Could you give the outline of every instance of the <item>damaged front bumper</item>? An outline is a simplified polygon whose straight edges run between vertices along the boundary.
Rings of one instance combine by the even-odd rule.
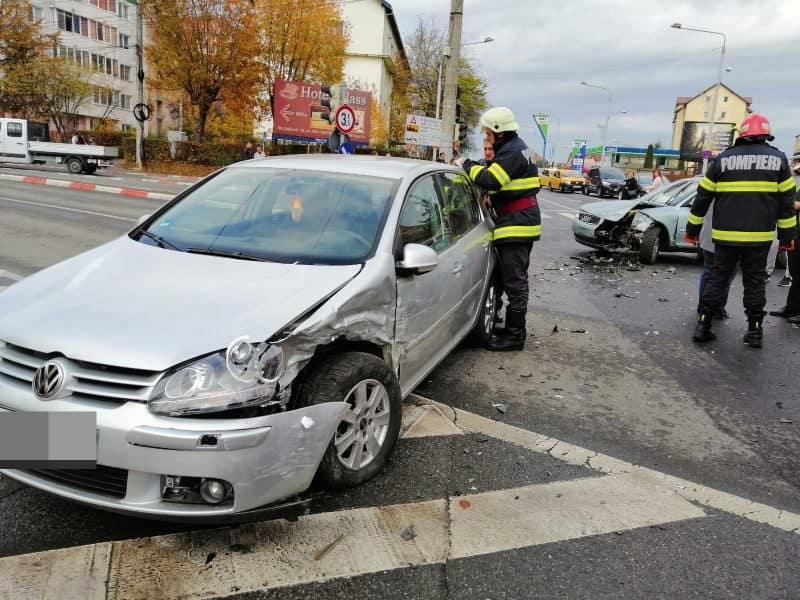
[[[160,417],[149,412],[146,405],[134,402],[113,406],[97,402],[64,399],[47,402],[49,411],[90,411],[97,413],[97,471],[60,471],[2,470],[3,474],[15,480],[76,502],[129,515],[170,521],[219,522],[246,520],[271,513],[276,516],[304,509],[304,501],[295,501],[295,497],[308,489],[331,439],[348,405],[343,402],[332,402],[258,417],[233,419],[201,419]],[[167,492],[178,478],[189,480],[210,479],[226,482],[231,493],[226,501],[216,504],[206,502],[174,500]],[[2,405],[11,410],[42,410],[43,404],[34,399],[26,387],[1,385]],[[293,501],[277,506],[270,506],[288,499]]]

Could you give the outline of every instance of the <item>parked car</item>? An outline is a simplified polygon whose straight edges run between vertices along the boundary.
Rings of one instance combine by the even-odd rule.
[[[573,224],[573,234],[577,242],[595,249],[607,249],[626,248],[640,250],[643,245],[649,248],[649,241],[655,234],[650,232],[647,245],[644,241],[645,231],[633,228],[634,217],[642,211],[648,216],[651,210],[663,207],[680,208],[681,213],[685,212],[683,219],[683,231],[691,204],[686,204],[687,197],[680,194],[696,191],[700,178],[681,180],[667,184],[660,189],[635,200],[593,202],[582,205]],[[672,232],[672,236],[677,235],[677,226],[666,225],[660,219],[666,219],[666,214],[657,213],[655,221],[663,224],[667,230]],[[667,235],[663,240],[659,237],[659,252],[676,247],[673,243],[666,244]],[[645,252],[642,256],[648,261],[653,254]],[[637,221],[637,227],[645,222],[641,216]]]
[[[93,411],[97,420],[97,470],[3,470],[3,475],[48,492],[102,509],[165,520],[224,522],[280,515],[305,507],[311,480],[326,489],[343,489],[365,482],[382,468],[400,432],[401,402],[448,353],[469,335],[483,342],[493,333],[496,294],[489,227],[480,207],[480,194],[457,168],[433,162],[372,157],[300,155],[240,162],[217,172],[181,194],[122,237],[39,272],[0,293],[0,411]]]
[[[548,187],[550,184],[551,174],[557,169],[549,167],[544,168],[539,172],[540,186],[542,188]]]
[[[579,171],[569,170],[553,170],[550,175],[548,185],[552,191],[569,192],[579,191],[583,190],[584,184],[584,179],[582,175]]]
[[[587,185],[584,189],[584,194],[588,195],[592,194],[596,194],[601,198],[605,196],[617,196],[620,187],[624,185],[625,177],[621,169],[614,167],[593,167],[589,169]]]

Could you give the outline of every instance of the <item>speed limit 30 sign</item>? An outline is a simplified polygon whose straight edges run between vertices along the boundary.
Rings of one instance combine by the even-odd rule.
[[[349,106],[343,105],[336,110],[335,120],[337,127],[341,132],[346,134],[351,132],[355,126],[355,115],[353,109]]]

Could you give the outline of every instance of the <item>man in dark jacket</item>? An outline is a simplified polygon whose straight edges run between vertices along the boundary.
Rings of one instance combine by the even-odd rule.
[[[795,246],[793,251],[787,252],[788,264],[791,282],[785,306],[779,310],[770,312],[771,315],[783,317],[793,324],[800,324],[800,231],[797,239],[795,241]],[[794,200],[794,207],[796,215],[800,218],[800,190],[797,190]],[[800,175],[800,163],[794,167],[794,173]]]
[[[509,299],[505,322],[506,326],[502,334],[494,336],[487,346],[492,351],[523,350],[526,334],[526,319],[529,294],[528,271],[533,242],[539,240],[541,233],[541,217],[536,195],[540,187],[537,168],[525,154],[527,147],[517,134],[519,126],[511,110],[502,106],[488,110],[481,118],[480,124],[494,151],[494,158],[490,165],[485,166],[476,161],[466,160],[463,165],[470,178],[484,191],[488,193],[496,215],[493,239],[498,255],[502,287]]]
[[[762,347],[764,307],[766,303],[767,259],[777,226],[780,250],[793,250],[797,229],[797,221],[793,201],[795,186],[785,154],[766,143],[773,140],[768,120],[761,115],[753,114],[745,119],[739,129],[740,134],[733,147],[726,149],[713,162],[701,182],[688,219],[685,240],[696,244],[708,209],[713,200],[712,239],[715,245],[714,265],[700,302],[700,314],[693,338],[698,344],[715,339],[711,329],[711,316],[722,309],[728,282],[737,265],[741,264],[744,293],[744,306],[748,321],[748,329],[743,342],[754,348]]]

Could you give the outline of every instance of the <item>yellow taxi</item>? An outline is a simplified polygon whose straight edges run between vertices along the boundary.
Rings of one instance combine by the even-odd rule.
[[[550,179],[557,170],[556,168],[544,168],[539,171],[540,187],[543,188],[549,186]]]
[[[582,191],[584,186],[584,178],[580,171],[574,170],[549,169],[549,173],[547,179],[547,185],[553,191],[559,191],[563,193],[568,192]]]

